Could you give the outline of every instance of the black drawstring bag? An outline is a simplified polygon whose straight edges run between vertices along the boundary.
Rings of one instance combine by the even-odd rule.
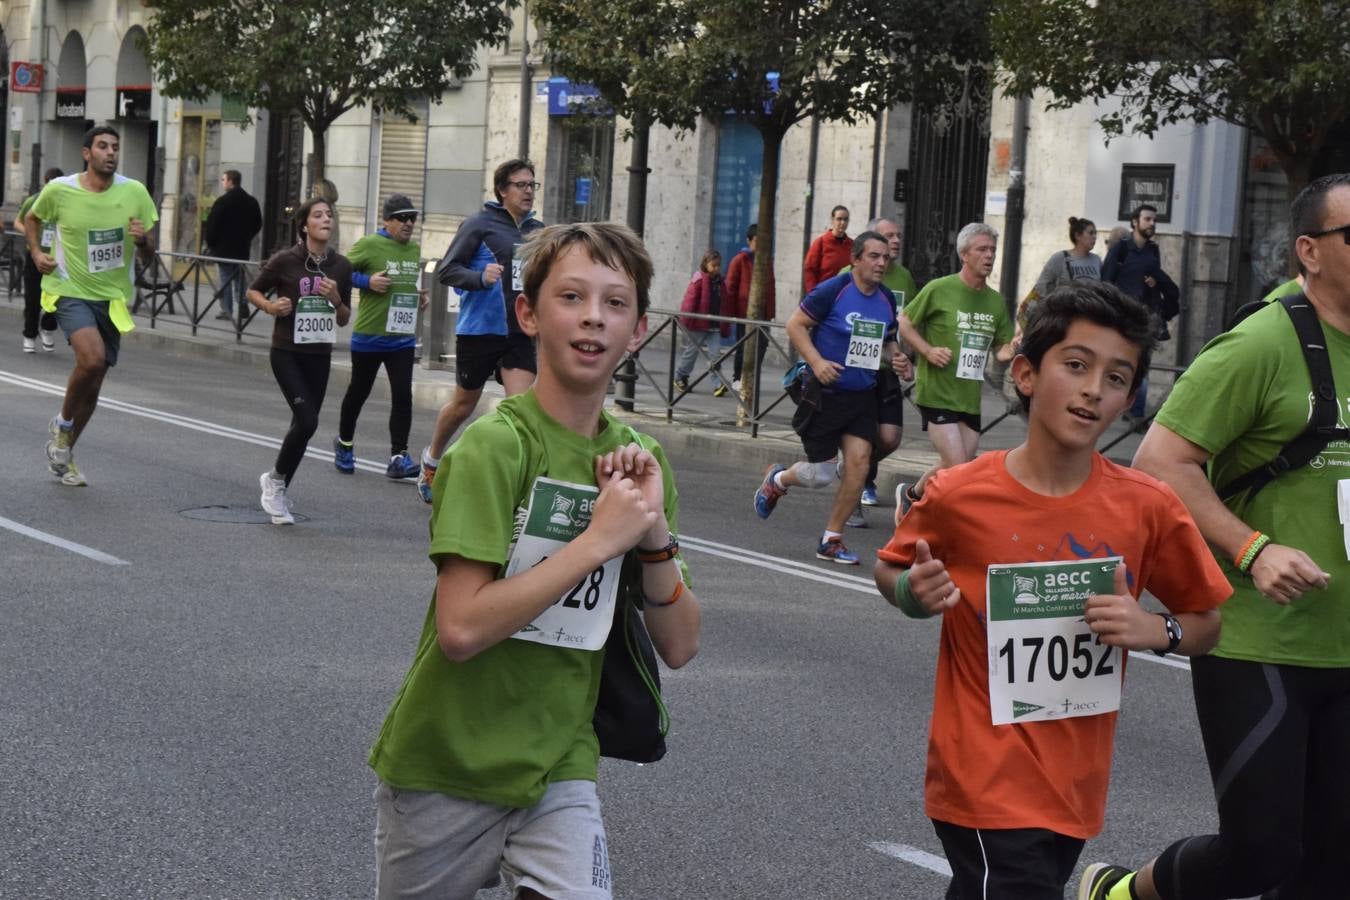
[[[669,728],[669,716],[661,696],[659,672],[655,652],[641,613],[641,565],[631,551],[625,558],[620,584],[625,586],[616,605],[615,617],[605,644],[601,678],[593,723],[602,756],[644,763],[659,761],[666,753],[665,737]]]

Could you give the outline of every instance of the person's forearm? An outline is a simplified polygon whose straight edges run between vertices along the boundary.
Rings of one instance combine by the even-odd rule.
[[[1182,629],[1183,638],[1174,652],[1186,656],[1196,656],[1205,655],[1217,645],[1221,629],[1221,619],[1218,610],[1210,610],[1202,613],[1176,613],[1175,617]]]
[[[811,340],[809,329],[806,325],[790,317],[785,326],[791,346],[806,363],[813,368],[823,359]]]
[[[701,613],[697,599],[689,588],[683,585],[677,561],[668,560],[663,562],[642,564],[642,592],[649,605],[644,605],[644,616],[654,647],[664,662],[672,668],[679,668],[693,658],[698,650]],[[617,616],[615,627],[620,627]],[[673,596],[676,602],[669,602]]]
[[[36,257],[37,253],[41,252],[40,243],[40,237],[43,226],[41,221],[30,212],[24,219],[25,223],[24,233],[25,241],[30,256]]]
[[[927,357],[933,346],[927,342],[912,323],[902,315],[898,321],[898,331],[900,335],[919,356]]]
[[[514,634],[534,620],[582,579],[607,562],[583,534],[537,564],[508,578],[488,580],[476,589],[468,589],[451,576],[452,565],[442,565],[437,581],[437,598],[435,610],[438,643],[443,653],[452,661],[463,662]]]
[[[1146,441],[1133,463],[1134,467],[1163,481],[1173,489],[1186,507],[1205,539],[1231,559],[1236,556],[1246,543],[1253,529],[1229,510],[1219,498],[1207,476],[1204,467],[1192,461],[1169,458],[1149,451]]]

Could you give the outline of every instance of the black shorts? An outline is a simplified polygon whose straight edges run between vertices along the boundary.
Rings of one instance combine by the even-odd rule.
[[[808,381],[792,421],[792,427],[801,439],[808,462],[824,462],[837,457],[841,439],[845,434],[859,436],[874,446],[877,440],[877,392],[873,389],[837,392],[820,389],[814,379]]]
[[[903,410],[904,398],[902,385],[898,377],[892,371],[882,368],[878,373],[877,392],[879,424],[898,426],[903,426]]]
[[[942,844],[953,874],[946,896],[947,900],[978,900],[983,897],[1029,900],[1062,900],[1065,886],[1070,878],[1085,844],[1084,840],[1038,828],[1000,829],[976,829],[933,820],[934,828]]]
[[[982,424],[981,415],[940,408],[919,405],[924,431],[928,430],[929,424],[964,424],[976,432],[981,431]]]
[[[506,335],[461,335],[456,337],[456,378],[458,385],[466,390],[481,390],[490,376],[501,384],[501,369],[516,369],[537,373],[536,354],[534,340],[520,331]]]

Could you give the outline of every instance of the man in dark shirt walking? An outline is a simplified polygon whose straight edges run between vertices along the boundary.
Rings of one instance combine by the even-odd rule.
[[[243,261],[249,259],[252,240],[262,228],[261,210],[257,201],[241,187],[241,172],[231,169],[225,171],[220,178],[222,193],[213,204],[205,224],[204,241],[209,254],[218,258]],[[219,299],[221,307],[215,318],[225,320],[233,319],[235,298],[238,298],[241,316],[244,310],[244,294],[247,286],[242,263],[223,263],[217,263],[220,279]]]
[[[1169,296],[1174,304],[1179,296],[1179,290],[1171,278],[1162,270],[1158,245],[1153,240],[1156,229],[1156,207],[1143,203],[1131,214],[1131,235],[1113,244],[1102,265],[1102,280],[1114,284],[1129,296],[1144,303],[1158,318],[1160,329],[1159,339],[1165,340],[1170,337],[1162,311],[1162,297]],[[1147,377],[1138,388],[1135,400],[1127,414],[1136,419],[1143,419],[1147,397]]]

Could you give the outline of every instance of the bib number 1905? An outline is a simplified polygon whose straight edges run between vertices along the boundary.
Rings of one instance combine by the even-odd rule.
[[[1046,676],[1056,682],[1064,680],[1070,672],[1078,679],[1111,674],[1115,669],[1110,660],[1113,648],[1101,643],[1100,637],[1085,633],[1080,633],[1073,636],[1072,666],[1068,639],[1062,635],[1055,635],[1048,639],[1037,636],[1007,639],[998,649],[998,656],[1006,661],[1007,680],[1010,685],[1020,683],[1031,684],[1037,682],[1038,676]],[[1019,647],[1030,654],[1026,659],[1025,679],[1019,682],[1016,658]],[[1095,659],[1091,648],[1095,645],[1103,649]]]

